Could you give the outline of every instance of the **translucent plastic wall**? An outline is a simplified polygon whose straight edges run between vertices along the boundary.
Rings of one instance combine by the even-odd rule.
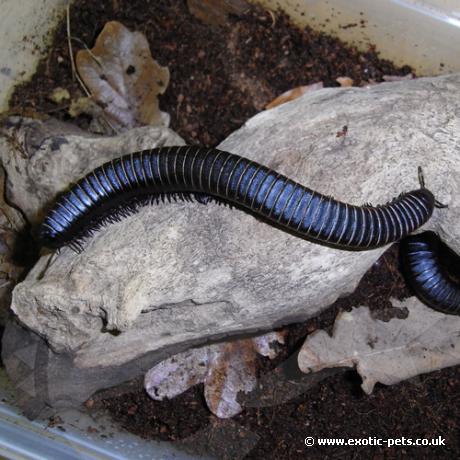
[[[335,35],[348,42],[356,43],[361,49],[371,43],[376,44],[383,57],[391,60],[398,64],[408,64],[415,68],[418,75],[423,76],[442,74],[460,71],[460,0],[283,0],[261,0],[258,2],[275,11],[281,6],[287,12],[300,24],[306,24]]]

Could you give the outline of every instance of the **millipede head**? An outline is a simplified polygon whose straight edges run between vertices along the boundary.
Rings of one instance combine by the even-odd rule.
[[[36,236],[40,246],[45,247],[52,249],[57,249],[63,246],[65,243],[61,241],[60,233],[52,227],[48,225],[46,219],[40,226],[36,232]]]

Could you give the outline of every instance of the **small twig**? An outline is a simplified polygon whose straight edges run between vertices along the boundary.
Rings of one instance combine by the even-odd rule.
[[[70,105],[71,104],[66,104],[66,105],[55,107],[52,108],[44,111],[48,114],[58,112],[62,110],[66,110],[69,109]]]
[[[100,60],[92,51],[86,44],[84,41],[77,37],[70,36],[71,40],[74,40],[80,43],[90,55],[99,66],[99,67],[103,68],[103,66]]]
[[[277,20],[275,13],[271,10],[267,10],[269,14],[270,15],[272,20],[272,24],[271,27],[273,28],[276,24],[276,18]]]
[[[0,289],[4,289],[3,288],[8,286],[11,285],[12,281],[11,280],[7,280],[9,281],[6,281],[1,284],[0,285]]]
[[[107,125],[112,131],[113,133],[118,134],[119,132],[113,124],[109,121],[107,117],[105,117],[102,113],[102,117],[101,118]]]
[[[12,135],[6,132],[3,135],[7,141],[15,151],[19,152],[22,158],[28,158],[28,155],[23,144],[20,140],[18,136],[17,131],[19,131],[19,127],[13,129]]]
[[[75,82],[75,78],[82,88],[87,97],[92,97],[91,93],[86,86],[80,76],[76,67],[73,55],[72,40],[75,40],[82,44],[87,51],[97,64],[102,68],[103,67],[100,61],[88,47],[83,41],[76,37],[72,37],[71,33],[70,20],[70,5],[67,5],[66,10],[67,40],[72,72],[72,78]],[[101,118],[106,124],[114,133],[118,132],[109,120],[102,114]]]
[[[73,56],[73,52],[71,40],[70,29],[70,5],[69,3],[66,7],[66,17],[67,37],[68,47],[71,65],[72,73],[72,80],[75,81],[76,70]]]
[[[92,96],[90,92],[91,91],[89,91],[77,72],[75,75],[78,82],[81,86],[85,93],[87,97],[91,97]]]
[[[71,32],[70,25],[70,3],[66,7],[66,16],[67,34],[67,38],[69,54],[71,64],[72,76],[73,82],[76,79],[83,89],[85,93],[88,97],[91,97],[91,93],[83,82],[78,73],[76,67],[74,60],[73,53]]]

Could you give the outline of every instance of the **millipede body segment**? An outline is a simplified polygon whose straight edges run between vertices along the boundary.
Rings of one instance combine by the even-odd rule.
[[[88,234],[87,229],[97,227],[99,221],[111,221],[133,209],[128,203],[144,200],[162,195],[195,193],[209,195],[241,207],[301,237],[341,249],[360,250],[375,248],[396,241],[409,234],[426,222],[432,214],[435,201],[431,192],[424,187],[403,194],[389,203],[379,206],[356,206],[341,202],[312,190],[267,167],[240,156],[223,151],[192,146],[182,146],[147,150],[127,155],[102,165],[81,179],[59,198],[44,220],[39,231],[40,239],[45,246],[56,248],[76,241]]]
[[[412,288],[416,295],[427,305],[444,313],[460,315],[460,286],[458,281],[454,281],[448,273],[446,268],[446,264],[441,260],[441,244],[437,235],[432,232],[425,232],[423,233],[406,237],[400,244],[400,253],[404,274],[408,283]],[[458,256],[455,256],[455,261],[458,266]]]

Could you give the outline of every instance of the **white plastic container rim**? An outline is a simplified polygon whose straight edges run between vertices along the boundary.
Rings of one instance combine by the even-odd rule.
[[[460,71],[460,54],[457,47],[460,42],[460,2],[455,0],[378,0],[261,0],[260,3],[274,11],[280,6],[300,25],[309,25],[334,35],[361,48],[367,48],[370,43],[375,43],[383,58],[389,59],[400,65],[408,64],[415,68],[417,75],[435,75]],[[92,422],[87,415],[74,411],[62,415],[65,431],[47,426],[46,422],[32,422],[23,417],[15,407],[11,394],[6,396],[8,384],[0,369],[0,435],[0,457],[11,459],[152,459],[177,460],[197,458],[175,450],[170,444],[142,440],[115,427],[111,427],[114,436],[106,439],[88,434],[87,427]],[[8,108],[8,100],[15,85],[29,78],[33,73],[40,58],[45,54],[51,32],[65,13],[68,0],[43,0],[39,2],[27,0],[2,0],[0,20],[0,113]]]

